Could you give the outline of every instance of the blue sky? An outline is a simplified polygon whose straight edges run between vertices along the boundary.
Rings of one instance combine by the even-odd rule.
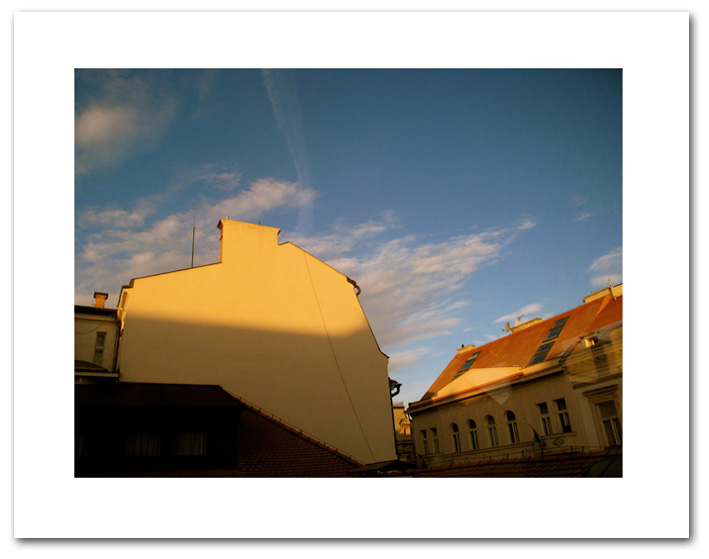
[[[280,241],[292,241],[356,280],[362,289],[360,299],[383,351],[390,356],[390,376],[404,383],[398,401],[418,400],[462,344],[480,345],[503,335],[504,322],[550,316],[580,304],[583,296],[622,277],[622,75],[620,70],[77,70],[75,86],[75,240],[75,302],[90,305],[94,291],[109,291],[109,305],[115,306],[120,287],[133,277],[190,267],[192,216],[197,222],[195,265],[218,261],[219,248],[218,219],[225,217],[280,227]]]

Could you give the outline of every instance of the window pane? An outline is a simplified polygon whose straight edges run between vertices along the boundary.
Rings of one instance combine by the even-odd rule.
[[[600,417],[603,418],[616,417],[617,413],[614,401],[608,401],[610,402],[605,402],[598,404],[598,408]]]

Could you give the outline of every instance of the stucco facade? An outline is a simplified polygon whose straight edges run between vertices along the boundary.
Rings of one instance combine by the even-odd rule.
[[[120,381],[219,385],[231,394],[364,463],[396,459],[386,356],[381,352],[357,298],[358,288],[349,278],[291,243],[278,244],[276,228],[228,220],[220,220],[221,250],[219,263],[132,280],[121,292],[118,313],[122,330],[119,354]]]

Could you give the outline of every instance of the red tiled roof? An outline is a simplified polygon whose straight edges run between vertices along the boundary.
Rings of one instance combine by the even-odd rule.
[[[519,330],[487,344],[457,354],[429,388],[422,400],[429,398],[451,382],[468,357],[477,352],[481,352],[466,375],[478,369],[506,367],[526,367],[529,363],[553,324],[564,317],[569,318],[544,361],[549,361],[560,358],[566,350],[574,346],[584,334],[622,320],[622,295],[615,298],[608,294],[548,319]]]
[[[472,463],[421,469],[406,474],[415,477],[551,477],[555,478],[576,477],[622,477],[622,450],[611,450],[588,453],[582,453],[481,461]]]
[[[238,471],[229,475],[238,476],[263,477],[339,477],[347,475],[362,464],[353,459],[308,437],[252,408],[246,407],[240,418],[238,435],[239,439]]]

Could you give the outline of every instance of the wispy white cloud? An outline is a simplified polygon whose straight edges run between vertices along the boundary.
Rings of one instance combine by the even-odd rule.
[[[493,323],[500,323],[510,321],[515,321],[521,317],[527,317],[527,319],[536,318],[541,312],[543,307],[541,303],[531,303],[514,312],[502,316],[496,319]]]
[[[135,210],[88,210],[79,217],[78,222],[93,231],[77,249],[76,265],[81,279],[76,286],[77,297],[85,297],[94,291],[117,291],[132,278],[188,267],[191,261],[191,235],[194,214],[191,210],[170,214],[145,226],[145,220],[155,203],[151,198],[138,203]],[[217,201],[202,200],[197,212],[199,219],[197,225],[198,230],[213,231],[218,221],[228,215],[232,219],[256,221],[269,211],[285,208],[297,210],[302,204],[311,204],[316,195],[314,191],[300,188],[294,183],[269,179],[260,179],[234,195]],[[218,242],[211,246],[207,243],[208,250],[196,255],[195,265],[218,261]]]
[[[360,299],[380,343],[385,351],[405,348],[414,342],[432,338],[449,333],[463,322],[458,313],[468,302],[453,300],[467,280],[481,267],[494,263],[518,232],[517,228],[492,230],[473,234],[456,236],[441,242],[425,242],[412,235],[391,238],[394,220],[375,220],[346,229],[342,227],[321,237],[298,237],[297,244],[357,281],[362,290]],[[377,235],[384,231],[389,233],[387,240],[369,244],[357,242],[358,235],[365,231],[370,235]]]
[[[592,216],[592,213],[587,211],[583,211],[578,213],[574,216],[572,221],[575,223],[586,222],[590,220]]]
[[[571,198],[570,203],[575,206],[580,206],[584,205],[588,202],[588,198],[586,196],[576,195]]]
[[[205,205],[200,213],[207,216],[208,223],[214,224],[220,219],[229,215],[232,220],[249,221],[260,219],[266,212],[276,208],[287,207],[299,209],[305,206],[311,206],[318,194],[313,190],[302,188],[296,183],[276,180],[271,178],[257,179],[246,189],[233,196],[213,204]]]
[[[92,227],[130,228],[144,225],[146,217],[153,211],[151,207],[143,206],[130,211],[119,209],[110,209],[98,211],[97,209],[93,208],[84,211],[78,217],[78,225],[83,228]]]
[[[413,349],[394,353],[390,356],[389,363],[389,371],[395,371],[412,365],[426,357],[430,352],[430,348],[417,348]]]
[[[521,231],[524,231],[532,228],[536,226],[537,224],[536,220],[532,218],[525,218],[518,224],[517,229]]]
[[[362,289],[360,299],[383,350],[398,356],[393,363],[405,363],[422,354],[411,350],[411,344],[450,333],[462,323],[461,311],[472,303],[460,299],[460,291],[475,272],[501,258],[506,247],[529,226],[514,226],[456,236],[434,243],[415,235],[398,235],[400,224],[394,212],[383,212],[365,221],[353,224],[341,220],[334,223],[330,230],[320,235],[283,232],[280,241],[291,241],[355,280]],[[188,267],[190,261],[193,212],[189,209],[145,223],[152,215],[149,210],[157,205],[154,199],[148,199],[131,210],[92,210],[83,214],[81,221],[95,229],[77,250],[77,268],[82,279],[77,286],[77,294],[89,294],[96,290],[117,291],[132,278]],[[212,231],[220,218],[228,216],[232,219],[255,222],[272,210],[295,211],[312,203],[318,193],[294,183],[265,177],[235,191],[233,195],[217,200],[202,199],[197,209],[197,230]],[[226,180],[237,180],[226,171],[211,169],[194,171],[193,175],[218,180],[226,173]],[[215,241],[211,254],[196,255],[195,265],[218,261],[218,245]],[[520,223],[533,224],[534,220],[526,219]]]
[[[185,173],[183,172],[180,180],[187,186],[193,184],[197,184],[203,187],[216,189],[227,192],[232,191],[240,185],[241,173],[235,165],[222,165],[213,163],[204,164]]]
[[[593,276],[589,283],[594,287],[601,287],[608,284],[609,279],[615,284],[622,282],[622,247],[616,247],[607,253],[594,260],[588,270]]]
[[[152,149],[166,133],[176,113],[178,105],[177,99],[167,90],[161,87],[159,96],[142,76],[125,77],[121,72],[106,73],[107,78],[102,85],[100,94],[84,106],[78,108],[75,117],[75,171],[77,175],[86,175],[100,168],[119,164],[133,154]]]

